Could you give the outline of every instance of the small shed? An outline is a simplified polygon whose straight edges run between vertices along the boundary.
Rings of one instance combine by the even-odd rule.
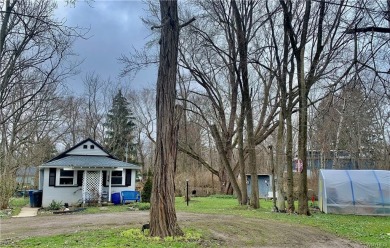
[[[272,188],[272,175],[264,174],[258,174],[258,182],[259,194],[259,198],[271,198],[273,197]],[[252,185],[251,175],[247,174],[246,177],[247,186],[247,190],[249,197],[251,194],[251,183]]]
[[[326,213],[343,214],[370,215],[390,215],[390,171],[382,170],[325,170],[321,169],[319,177],[319,189],[318,194],[319,206],[321,210]]]

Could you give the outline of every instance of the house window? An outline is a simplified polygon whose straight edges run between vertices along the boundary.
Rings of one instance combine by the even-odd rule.
[[[132,170],[130,169],[126,169],[125,180],[125,185],[127,186],[131,186]]]
[[[83,149],[87,149],[89,147],[87,145],[83,145]]]
[[[75,179],[74,175],[74,171],[69,171],[61,169],[60,171],[59,184],[60,185],[73,185],[74,183],[74,179]]]
[[[122,185],[122,171],[112,171],[111,180],[111,184],[114,185]]]
[[[90,145],[90,149],[94,149],[94,145]]]
[[[49,186],[55,186],[56,176],[56,169],[54,168],[50,168],[49,173]]]

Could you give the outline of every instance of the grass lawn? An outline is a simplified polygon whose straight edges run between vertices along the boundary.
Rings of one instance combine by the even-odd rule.
[[[11,198],[9,205],[10,208],[12,209],[11,214],[13,216],[18,215],[20,212],[22,207],[23,207],[29,204],[29,197],[19,197],[17,198]],[[9,217],[7,216],[2,216],[1,212],[0,214],[0,217]]]
[[[26,239],[12,244],[6,245],[3,247],[21,247],[25,248],[44,247],[81,247],[79,248],[88,247],[146,247],[158,248],[169,247],[199,247],[202,241],[202,235],[199,231],[190,229],[184,230],[186,236],[177,238],[168,237],[162,240],[158,238],[150,237],[144,234],[138,229],[115,228],[109,229],[108,228],[85,232],[81,232],[67,235],[58,235],[46,237],[35,237]]]
[[[134,209],[143,210],[149,210],[150,206],[150,204],[148,203],[132,203],[124,205],[121,204],[117,205],[113,205],[105,207],[103,211],[110,212],[124,212],[129,211],[129,207],[133,207]],[[86,210],[81,212],[81,213],[88,214],[98,213],[102,213],[102,207],[87,207]]]
[[[239,206],[236,199],[230,199],[225,196],[214,196],[205,198],[192,198],[188,206],[183,198],[176,198],[176,209],[179,211],[184,211],[198,213],[222,213],[255,218],[272,220],[292,223],[315,227],[342,237],[359,242],[372,247],[390,247],[390,217],[378,216],[339,215],[333,214],[326,214],[318,212],[312,212],[312,216],[305,216],[276,213],[271,212],[273,204],[271,200],[267,201],[263,200],[260,201],[260,209],[256,210],[250,209],[246,206]]]
[[[308,226],[335,234],[340,237],[346,238],[366,245],[370,247],[390,247],[390,217],[344,215],[324,214],[317,212],[313,212],[311,216],[303,216],[278,213],[271,212],[272,206],[272,201],[267,201],[261,200],[260,205],[260,209],[256,210],[250,209],[246,206],[239,206],[236,199],[224,196],[214,196],[210,197],[200,197],[192,198],[188,206],[183,198],[176,198],[176,210],[179,212],[186,212],[212,214],[222,214],[246,217],[252,219],[266,220],[277,221],[298,225]],[[186,236],[182,238],[176,239],[169,237],[164,240],[149,237],[141,233],[139,229],[132,229],[121,227],[122,228],[100,229],[92,231],[63,235],[58,235],[47,237],[36,237],[18,241],[9,247],[114,247],[190,247],[209,246],[214,247],[219,245],[211,239],[211,235],[200,229],[184,229]],[[124,206],[121,205],[117,206],[110,206],[104,211],[115,212],[119,212],[128,211],[128,205]],[[98,208],[89,207],[86,211],[74,214],[91,214],[103,212]],[[147,209],[148,205],[143,203],[135,206],[141,209]]]

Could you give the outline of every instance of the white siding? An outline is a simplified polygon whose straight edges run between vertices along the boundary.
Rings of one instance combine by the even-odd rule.
[[[136,170],[132,170],[131,179],[131,185],[129,186],[112,186],[111,189],[111,193],[114,193],[128,190],[132,191],[136,190],[135,189]],[[105,187],[103,187],[103,191],[109,192],[109,187],[108,185]],[[123,173],[123,183],[125,183],[125,173]]]
[[[108,156],[108,154],[106,153],[90,141],[86,141],[88,142],[83,143],[71,151],[66,154],[73,155],[93,155],[104,156]],[[94,149],[91,149],[91,146],[94,146]],[[86,149],[85,150],[84,145],[86,145]]]
[[[82,199],[82,193],[81,186],[75,187],[57,187],[49,186],[49,174],[50,168],[45,168],[43,172],[43,183],[42,188],[43,192],[42,199],[42,207],[48,207],[53,200],[57,202],[62,202],[62,204],[67,203],[70,205],[75,205],[78,201]],[[135,184],[136,170],[132,170],[131,181],[131,186],[115,187],[111,187],[112,193],[120,192],[126,190],[135,190]],[[110,187],[106,186],[101,190],[108,192]],[[59,177],[59,172],[57,170],[56,181]],[[125,180],[125,178],[122,179]]]
[[[48,207],[53,200],[57,202],[62,202],[62,204],[67,203],[70,205],[74,204],[78,202],[78,200],[82,198],[81,191],[81,187],[57,187],[49,186],[49,168],[45,168],[44,171],[43,189],[42,202],[42,207]],[[59,175],[59,174],[55,175],[58,179]]]

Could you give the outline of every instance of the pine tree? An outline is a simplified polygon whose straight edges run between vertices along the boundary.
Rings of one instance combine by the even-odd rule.
[[[150,202],[150,200],[152,189],[152,176],[150,170],[148,173],[148,176],[143,189],[141,196],[142,201],[145,202]]]
[[[118,93],[113,99],[112,107],[109,111],[105,125],[107,129],[106,134],[107,135],[105,140],[106,146],[112,155],[116,156],[119,160],[126,161],[126,149],[128,149],[128,161],[135,161],[135,144],[131,143],[134,137],[134,126],[135,128],[134,119],[132,113],[128,108],[128,103],[126,98],[122,94],[120,89]]]

